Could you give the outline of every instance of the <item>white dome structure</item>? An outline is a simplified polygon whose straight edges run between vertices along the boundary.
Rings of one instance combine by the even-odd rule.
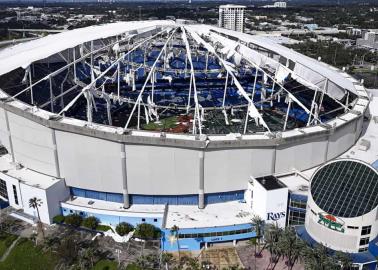
[[[309,235],[318,242],[334,250],[351,253],[364,252],[368,250],[369,243],[377,237],[378,233],[378,172],[371,166],[360,161],[349,159],[339,159],[330,162],[320,167],[314,174],[311,180],[311,184],[307,207],[305,227]]]

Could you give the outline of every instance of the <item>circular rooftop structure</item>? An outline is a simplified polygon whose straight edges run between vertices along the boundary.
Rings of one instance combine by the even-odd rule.
[[[325,165],[318,169],[311,179],[311,194],[314,201],[320,209],[331,215],[338,217],[351,218],[358,217],[370,212],[378,206],[378,174],[376,170],[369,165],[362,162],[348,159],[349,160],[336,160]]]

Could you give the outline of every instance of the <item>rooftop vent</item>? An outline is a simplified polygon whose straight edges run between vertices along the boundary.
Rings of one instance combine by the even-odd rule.
[[[364,151],[368,151],[370,149],[371,143],[370,141],[365,139],[361,139],[359,143],[358,149]]]
[[[300,191],[308,191],[309,189],[308,185],[300,185],[299,188]]]

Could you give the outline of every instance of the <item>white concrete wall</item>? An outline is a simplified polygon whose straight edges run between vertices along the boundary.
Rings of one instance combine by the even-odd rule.
[[[280,227],[285,227],[286,223],[287,208],[288,192],[288,188],[283,188],[271,190],[266,190],[258,181],[254,179],[253,182],[253,191],[252,208],[254,213],[262,218],[267,223],[276,224]]]
[[[19,180],[9,176],[1,172],[0,173],[0,178],[6,182],[8,197],[8,201],[10,206],[16,209],[22,209],[23,207],[23,203],[21,195],[20,190]],[[16,204],[15,199],[13,188],[13,185],[15,185],[18,199],[18,204]]]
[[[25,213],[35,217],[36,221],[38,216],[37,214],[37,210],[29,207],[29,201],[30,199],[35,197],[41,200],[41,205],[39,208],[39,212],[41,220],[43,223],[50,224],[49,206],[46,195],[46,191],[42,189],[27,185],[21,183],[20,185],[20,189],[22,196],[23,205],[23,209]]]
[[[353,145],[354,145],[356,137],[356,125],[354,121],[343,126],[336,130],[333,134],[329,136],[329,143],[328,147],[327,160],[330,160],[338,156],[346,151]]]
[[[51,130],[44,126],[12,113],[8,112],[8,116],[15,158],[17,161],[34,170],[42,172],[46,174],[55,176],[56,172],[54,156],[54,149],[52,139]]]
[[[139,145],[126,145],[126,156],[128,183],[128,189],[130,194],[163,194],[167,195],[186,194],[194,194],[198,193],[199,183],[199,151],[193,150],[170,147],[147,146]]]
[[[356,137],[356,130],[360,129],[360,123],[353,122],[338,128],[332,135],[311,139],[299,138],[289,144],[284,145],[243,148],[206,149],[204,160],[204,193],[223,192],[245,189],[251,175],[256,177],[276,173],[281,173],[290,171],[294,168],[301,170],[313,167],[322,163],[327,159],[331,159],[341,154],[354,144]],[[190,149],[167,146],[156,146],[137,144],[126,144],[126,161],[128,190],[130,194],[170,195],[185,194],[197,194],[199,187],[199,151]],[[67,185],[86,189],[109,192],[122,193],[123,187],[121,152],[121,143],[64,131],[56,130],[56,141],[60,174],[65,180]],[[16,161],[31,169],[50,175],[56,175],[53,143],[51,129],[12,113],[8,113],[12,139]],[[9,151],[9,144],[5,126],[4,110],[0,110],[0,138]]]
[[[15,178],[0,172],[0,178],[6,182],[8,195],[8,201],[11,207],[18,209],[22,209],[27,214],[36,218],[37,218],[37,213],[36,209],[30,208],[29,205],[29,200],[35,197],[42,200],[39,210],[42,223],[51,224],[54,216],[60,214],[60,202],[67,199],[69,195],[69,190],[65,185],[64,180],[60,180],[55,183],[45,190],[36,186],[32,186],[24,183]],[[18,199],[18,204],[16,204],[13,189],[13,185],[15,185]]]
[[[6,119],[5,112],[3,108],[0,108],[0,143],[6,148],[10,151],[10,145],[8,133],[6,122]]]
[[[310,194],[308,200],[305,224],[307,232],[317,241],[335,250],[347,252],[357,252],[360,247],[359,244],[361,238],[370,237],[370,241],[374,239],[378,234],[378,224],[377,219],[378,215],[378,207],[366,214],[355,218],[342,218],[344,217],[337,218],[344,223],[344,232],[340,232],[330,229],[323,225],[318,223],[319,219],[319,213],[326,214],[325,212],[316,205]],[[371,235],[367,235],[361,236],[361,232],[362,226],[369,226],[372,225]],[[357,227],[359,228],[357,229],[348,228],[348,226]]]
[[[274,155],[274,148],[255,148],[253,149],[226,149],[209,151],[205,153],[205,193],[220,192],[225,191],[246,189],[246,185],[249,180],[251,175],[256,176],[268,175],[273,173],[272,166]]]
[[[48,208],[49,216],[49,223],[53,223],[53,217],[57,215],[61,214],[60,202],[65,201],[69,198],[70,194],[69,190],[66,186],[64,180],[61,180],[48,188],[46,192],[46,196]]]
[[[324,137],[320,139],[314,139],[308,142],[302,141],[298,141],[294,143],[287,145],[281,145],[277,146],[275,169],[275,173],[282,173],[290,171],[294,169],[301,170],[309,168],[314,166],[314,164],[322,164],[325,160],[327,148],[327,139],[328,138]]]
[[[122,178],[121,155],[121,144],[92,137],[65,132],[60,131],[56,131],[56,138],[57,144],[59,165],[62,178],[65,178],[67,186],[72,186],[86,189],[111,192],[122,193]]]

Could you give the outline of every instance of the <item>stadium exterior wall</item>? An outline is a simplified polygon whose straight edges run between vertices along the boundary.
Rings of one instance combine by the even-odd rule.
[[[50,175],[64,178],[67,186],[99,191],[121,193],[126,189],[129,194],[175,195],[197,194],[203,185],[205,193],[223,192],[246,189],[248,180],[251,175],[256,177],[276,173],[284,173],[294,169],[302,170],[316,166],[341,154],[354,144],[360,135],[364,115],[358,115],[338,126],[305,134],[286,136],[281,138],[246,140],[211,141],[207,146],[205,140],[172,139],[157,137],[147,137],[113,133],[68,124],[53,120],[48,120],[4,102],[0,102],[0,141],[13,154],[16,161],[29,168]],[[201,173],[201,152],[204,153],[204,169]],[[201,183],[201,174],[203,174],[203,183]],[[126,152],[124,160],[122,151]]]

